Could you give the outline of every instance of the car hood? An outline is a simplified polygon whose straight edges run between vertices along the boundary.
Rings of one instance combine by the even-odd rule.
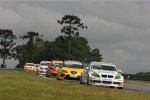
[[[33,66],[25,66],[28,67],[35,67]]]
[[[49,67],[45,65],[41,65],[38,67],[47,68]]]
[[[24,66],[28,68],[33,68],[35,66]]]
[[[100,75],[115,75],[119,72],[116,71],[112,71],[102,70],[92,70],[92,72],[95,72],[99,74]]]
[[[72,68],[62,67],[61,70],[72,71],[74,71],[82,73],[83,71],[83,69],[77,68]]]

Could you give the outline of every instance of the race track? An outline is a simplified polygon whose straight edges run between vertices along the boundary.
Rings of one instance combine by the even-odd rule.
[[[143,93],[150,94],[150,84],[143,83],[135,82],[126,82],[124,85],[124,90],[134,91]],[[71,82],[79,84],[79,80],[62,80],[64,81]],[[56,78],[54,77],[52,78],[46,77],[42,75],[40,75],[41,77],[46,78],[52,80],[56,80]]]
[[[130,83],[125,83],[124,89],[128,90],[141,92],[150,94],[150,84],[143,83],[131,82],[133,83],[128,82]]]

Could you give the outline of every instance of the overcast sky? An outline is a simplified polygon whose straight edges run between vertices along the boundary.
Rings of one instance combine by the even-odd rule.
[[[93,48],[99,48],[101,53],[103,56],[103,61],[111,62],[117,65],[118,69],[122,69],[126,73],[134,73],[144,71],[150,71],[150,2],[146,1],[142,2],[142,1],[101,1],[85,1],[87,0],[79,1],[65,1],[61,0],[57,1],[51,1],[45,0],[47,1],[33,0],[32,1],[26,0],[11,0],[0,0],[0,29],[9,29],[13,30],[14,34],[19,35],[24,34],[27,32],[32,31],[37,32],[44,35],[45,40],[53,41],[57,36],[61,35],[60,31],[61,27],[56,21],[67,14],[72,14],[78,16],[84,24],[88,26],[88,29],[84,30],[81,30],[81,35],[88,39],[89,45]],[[15,66],[18,62],[12,60],[7,62],[10,67],[10,65]],[[19,41],[20,44],[23,41]]]

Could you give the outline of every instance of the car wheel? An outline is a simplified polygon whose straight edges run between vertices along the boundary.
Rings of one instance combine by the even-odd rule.
[[[123,87],[118,87],[118,89],[123,89]]]
[[[82,79],[82,75],[81,73],[80,80],[80,84],[84,84]]]
[[[60,77],[56,77],[57,80],[62,80],[58,78]]]
[[[47,74],[44,76],[49,77],[51,77],[47,75]]]
[[[87,85],[91,85],[90,84],[89,74],[87,77]]]
[[[38,71],[37,70],[36,75],[39,75]]]
[[[116,88],[114,86],[110,86],[110,88]]]

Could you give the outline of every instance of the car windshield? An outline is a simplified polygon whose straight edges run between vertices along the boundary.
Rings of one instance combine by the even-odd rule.
[[[60,67],[64,64],[60,63],[54,63],[52,64],[56,67]]]
[[[91,69],[100,70],[105,70],[112,71],[116,71],[116,68],[112,66],[99,65],[93,65],[92,64]]]
[[[72,68],[83,68],[82,64],[66,64],[65,67]]]
[[[34,64],[25,64],[28,66],[34,66]]]

